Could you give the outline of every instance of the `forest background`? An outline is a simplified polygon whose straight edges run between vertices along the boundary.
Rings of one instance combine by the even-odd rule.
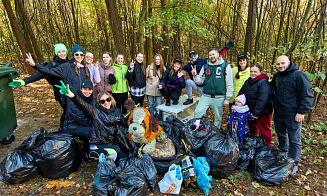
[[[207,57],[207,50],[212,47],[219,49],[224,48],[225,42],[232,41],[236,44],[223,58],[228,62],[235,66],[238,54],[245,53],[249,55],[251,64],[256,63],[263,65],[265,71],[269,74],[275,73],[274,67],[275,59],[282,54],[287,54],[294,62],[298,64],[301,70],[306,72],[313,83],[315,99],[313,109],[322,97],[325,101],[326,79],[326,56],[327,52],[326,25],[326,18],[327,0],[204,0],[89,0],[2,0],[0,7],[0,59],[1,63],[14,62],[17,69],[30,75],[36,71],[24,62],[26,52],[30,52],[37,62],[51,61],[54,53],[53,46],[57,43],[64,43],[70,51],[74,44],[79,44],[87,51],[92,51],[97,60],[101,61],[101,52],[110,51],[114,56],[118,53],[124,54],[127,65],[137,52],[144,52],[147,65],[151,64],[153,55],[157,53],[162,54],[165,64],[168,68],[174,58],[181,58],[185,64],[188,60],[188,52],[195,49],[201,58]],[[308,115],[307,123],[311,122],[313,110]]]

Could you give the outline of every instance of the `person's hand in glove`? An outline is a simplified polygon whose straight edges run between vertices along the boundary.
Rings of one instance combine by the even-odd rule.
[[[55,85],[54,86],[60,89],[60,93],[67,96],[71,98],[75,96],[70,90],[69,88],[69,84],[68,83],[65,87],[65,85],[61,79],[60,81],[62,85],[63,86]]]
[[[109,84],[110,84],[112,85],[116,83],[116,79],[114,74],[109,74]]]
[[[234,42],[233,41],[229,41],[227,44],[225,41],[225,48],[228,50],[232,47],[234,46]]]
[[[15,87],[24,86],[25,85],[25,81],[20,79],[19,80],[15,80],[7,85],[11,87]]]

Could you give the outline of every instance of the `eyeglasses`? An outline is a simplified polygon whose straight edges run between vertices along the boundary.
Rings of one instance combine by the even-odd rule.
[[[192,58],[196,57],[196,54],[194,54],[189,57]]]
[[[109,102],[107,103],[111,102],[111,97],[106,98],[108,99],[103,100],[99,100],[100,105],[101,104],[105,104],[105,102]]]
[[[74,57],[75,56],[83,57],[84,55],[85,54],[78,53],[74,53]]]
[[[84,56],[89,59],[93,59],[93,57],[88,56]]]

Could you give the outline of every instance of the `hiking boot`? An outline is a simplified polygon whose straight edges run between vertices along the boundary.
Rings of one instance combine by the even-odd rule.
[[[178,105],[178,99],[177,101],[173,101],[173,105]]]
[[[170,99],[167,99],[165,104],[166,106],[170,106],[171,104],[170,103]]]
[[[192,103],[193,103],[193,99],[188,99],[182,104],[184,105],[188,105]]]
[[[298,170],[298,165],[294,165],[293,171],[290,173],[290,176],[295,176]]]

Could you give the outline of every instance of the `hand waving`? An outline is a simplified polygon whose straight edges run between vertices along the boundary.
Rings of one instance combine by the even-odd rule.
[[[178,78],[179,78],[185,75],[185,72],[183,71],[179,71],[178,74]]]
[[[54,85],[55,87],[60,88],[60,93],[70,97],[70,98],[75,96],[74,95],[71,91],[70,92],[69,85],[68,83],[65,87],[65,85],[61,79],[60,81],[62,85],[63,86],[55,85]]]
[[[99,62],[98,61],[93,65],[96,67],[98,67]]]
[[[26,57],[26,62],[28,62],[31,66],[35,66],[35,63],[31,55],[31,53],[26,53],[27,59]]]

